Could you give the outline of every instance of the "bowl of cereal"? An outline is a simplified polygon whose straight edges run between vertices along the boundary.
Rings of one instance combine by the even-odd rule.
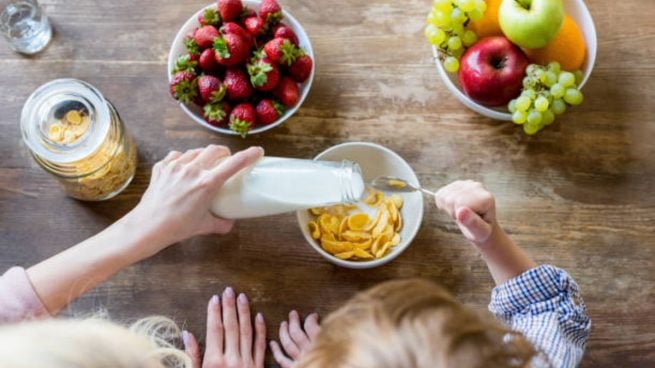
[[[297,217],[300,228],[309,246],[330,262],[339,266],[354,269],[363,269],[381,266],[395,259],[408,247],[420,228],[423,215],[423,197],[419,192],[404,193],[381,192],[368,187],[364,197],[357,203],[331,206],[297,211]],[[413,185],[419,186],[418,179],[409,164],[399,155],[387,148],[376,144],[364,142],[351,142],[334,146],[316,155],[315,160],[336,161],[347,160],[359,163],[365,183],[379,176],[391,176],[403,178]]]

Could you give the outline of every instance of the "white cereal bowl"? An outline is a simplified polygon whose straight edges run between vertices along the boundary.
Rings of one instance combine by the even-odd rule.
[[[363,142],[353,142],[336,145],[315,156],[315,160],[339,161],[344,160],[354,161],[360,165],[365,182],[369,182],[377,176],[388,175],[406,179],[411,184],[419,186],[418,179],[409,164],[396,153],[380,145]],[[377,267],[386,264],[400,255],[410,244],[416,235],[421,225],[423,216],[423,195],[418,192],[411,193],[400,193],[404,200],[401,212],[404,224],[400,232],[401,242],[396,246],[383,258],[366,261],[359,261],[341,260],[323,250],[318,242],[311,237],[308,228],[308,224],[311,218],[308,210],[301,210],[297,212],[298,223],[305,238],[309,245],[328,261],[339,266],[354,269],[364,269]]]
[[[582,70],[584,77],[579,87],[581,88],[585,85],[591,74],[595,63],[597,51],[597,39],[596,30],[590,13],[583,0],[564,0],[565,13],[575,21],[582,31],[586,46],[586,55]],[[480,114],[493,119],[507,121],[511,121],[511,115],[504,106],[494,108],[485,106],[477,103],[468,97],[462,90],[458,80],[457,73],[447,73],[439,59],[437,49],[434,45],[432,49],[435,62],[439,76],[449,90],[459,101],[472,110]]]
[[[308,80],[299,85],[300,98],[298,102],[294,107],[287,109],[281,117],[272,123],[262,126],[256,126],[248,132],[249,135],[263,132],[271,129],[281,124],[293,115],[303,103],[308,94],[314,79],[315,73],[315,58],[312,46],[309,38],[304,29],[296,19],[287,11],[283,8],[282,13],[283,17],[282,21],[286,24],[294,31],[298,38],[300,47],[314,60],[314,65]],[[188,32],[199,27],[198,16],[208,8],[216,8],[216,2],[201,9],[188,19],[176,35],[168,54],[167,71],[169,83],[172,77],[170,72],[174,69],[177,58],[187,53],[187,50],[184,44],[184,39]],[[238,133],[226,128],[216,127],[209,124],[205,121],[202,115],[201,107],[194,104],[186,104],[180,103],[180,106],[185,113],[196,122],[206,128],[219,133],[231,135],[238,135]],[[254,0],[242,0],[243,4],[255,10],[258,10],[260,1]]]

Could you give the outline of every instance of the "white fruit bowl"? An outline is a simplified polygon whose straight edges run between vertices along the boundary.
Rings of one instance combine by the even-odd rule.
[[[402,157],[387,148],[376,144],[364,142],[352,142],[337,145],[325,150],[314,158],[318,160],[335,161],[347,160],[355,162],[360,165],[365,182],[369,182],[376,177],[387,175],[406,179],[411,185],[419,186],[419,181],[411,167]],[[382,258],[363,261],[342,260],[323,250],[318,242],[313,239],[308,229],[308,224],[312,217],[308,210],[301,210],[297,212],[298,223],[306,240],[311,247],[329,262],[342,267],[354,269],[366,269],[381,266],[393,260],[408,248],[421,226],[423,215],[423,195],[417,191],[410,193],[399,193],[403,198],[403,205],[400,211],[403,221],[403,226],[400,231],[401,242]],[[365,208],[366,204],[359,207]]]
[[[299,41],[299,45],[314,61],[314,65],[308,80],[299,85],[299,92],[300,98],[297,104],[291,108],[287,109],[283,115],[275,121],[266,125],[257,125],[248,132],[249,135],[263,132],[271,129],[281,124],[292,116],[303,103],[307,96],[314,80],[315,72],[315,58],[312,46],[309,37],[299,22],[286,10],[282,8],[282,13],[283,17],[282,22],[289,26],[296,34]],[[184,39],[189,32],[199,26],[198,16],[209,8],[216,8],[215,2],[198,11],[188,19],[178,32],[173,42],[168,55],[167,70],[168,79],[170,83],[172,77],[171,72],[174,69],[177,58],[188,53],[184,43]],[[185,113],[197,123],[213,131],[224,134],[233,135],[239,135],[239,134],[227,128],[218,127],[208,124],[203,117],[201,107],[193,103],[187,104],[180,103],[180,106]],[[260,1],[252,0],[241,0],[244,5],[258,12]]]
[[[586,46],[586,52],[585,61],[582,68],[583,76],[583,80],[579,86],[580,90],[585,85],[591,74],[595,63],[597,48],[597,39],[596,30],[590,13],[583,0],[563,0],[566,15],[572,18],[578,25],[582,31]],[[459,101],[472,110],[480,114],[493,119],[505,121],[512,121],[511,115],[505,106],[496,107],[494,108],[485,106],[478,103],[469,98],[463,91],[459,83],[457,73],[448,73],[444,68],[441,61],[439,60],[437,48],[433,45],[433,55],[439,76],[449,90]]]

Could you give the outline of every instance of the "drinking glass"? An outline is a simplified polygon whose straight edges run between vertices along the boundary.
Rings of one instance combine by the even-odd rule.
[[[17,52],[30,55],[34,54],[44,49],[48,44],[52,37],[52,28],[47,18],[36,0],[0,0],[0,32],[7,40],[12,48]]]

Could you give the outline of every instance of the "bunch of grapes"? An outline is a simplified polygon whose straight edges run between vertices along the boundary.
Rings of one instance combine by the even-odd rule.
[[[573,73],[566,71],[561,71],[559,62],[552,62],[545,66],[530,64],[526,70],[526,76],[523,80],[523,88],[519,97],[510,101],[507,107],[512,114],[512,119],[514,123],[522,125],[525,133],[529,135],[535,134],[546,126],[553,123],[556,116],[564,113],[568,106],[580,105],[583,101],[583,96],[578,87],[582,80],[583,76],[580,70]]]
[[[459,60],[466,48],[474,44],[478,38],[475,32],[465,29],[470,21],[477,21],[482,19],[487,7],[485,0],[434,0],[432,9],[427,18],[427,25],[425,29],[425,35],[428,41],[437,48],[445,69],[449,72],[453,73],[459,70]]]

